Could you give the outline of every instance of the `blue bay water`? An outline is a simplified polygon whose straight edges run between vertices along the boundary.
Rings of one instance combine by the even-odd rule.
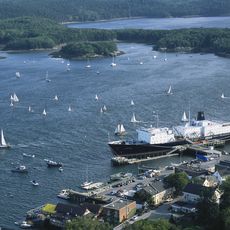
[[[178,54],[172,53],[166,54],[168,60],[164,62],[165,54],[153,52],[151,46],[139,44],[130,44],[120,43],[118,48],[126,53],[116,58],[117,65],[114,69],[110,66],[111,58],[103,58],[90,61],[92,68],[85,69],[86,61],[69,61],[71,70],[66,72],[67,60],[50,58],[49,51],[10,53],[1,52],[0,56],[6,56],[6,59],[0,59],[0,127],[4,129],[6,139],[13,147],[9,150],[0,150],[0,192],[2,196],[0,203],[0,226],[15,228],[14,221],[20,220],[28,210],[49,202],[54,203],[58,202],[56,196],[61,189],[66,188],[77,189],[80,183],[86,180],[86,172],[88,167],[88,179],[95,181],[106,181],[110,174],[120,171],[126,171],[137,172],[137,166],[133,165],[119,168],[113,168],[110,163],[112,155],[107,145],[108,133],[111,139],[115,138],[113,134],[116,124],[121,121],[129,133],[127,138],[136,138],[135,130],[137,127],[129,122],[134,111],[138,120],[147,121],[155,126],[156,120],[152,115],[154,110],[159,112],[160,126],[171,126],[179,123],[184,110],[188,110],[189,100],[191,105],[191,114],[195,115],[197,111],[204,110],[207,117],[212,119],[230,121],[230,100],[222,100],[220,96],[224,92],[228,97],[230,81],[230,75],[229,71],[230,59],[221,58],[211,54]],[[179,157],[173,157],[144,163],[153,166],[161,166],[180,161]],[[55,169],[48,169],[44,160],[47,158],[64,163],[64,171],[60,172]],[[29,170],[28,175],[15,174],[10,171],[17,164],[25,164]],[[10,107],[10,94],[15,92],[21,101],[14,108]],[[165,90],[172,84],[173,95],[169,97],[165,96]],[[22,156],[23,153],[34,154],[36,158],[26,158]],[[41,185],[35,188],[29,182],[34,179]],[[108,112],[100,114],[100,109],[103,105],[107,106]],[[45,75],[48,70],[50,82],[45,82]],[[21,79],[16,79],[15,74],[18,70],[21,74]],[[41,115],[44,107],[48,113],[45,118]],[[28,113],[29,104],[35,113]],[[57,93],[59,100],[54,102],[53,98]],[[133,108],[130,104],[132,98],[136,104]],[[95,94],[99,95],[99,101],[94,101]],[[69,104],[73,108],[73,112],[68,112]],[[158,56],[155,60],[154,55]]]

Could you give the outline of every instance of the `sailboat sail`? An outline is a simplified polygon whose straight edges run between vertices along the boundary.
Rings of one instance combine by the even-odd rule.
[[[124,128],[123,124],[118,124],[115,130],[115,135],[124,135],[126,132],[125,128]]]
[[[44,109],[42,114],[45,116],[47,115],[46,110]]]
[[[181,121],[186,122],[188,121],[188,119],[185,112],[184,111]]]
[[[133,100],[131,100],[131,105],[135,105]]]
[[[72,110],[71,106],[69,106],[68,111],[71,112]]]
[[[59,96],[55,95],[54,100],[58,101],[58,97]]]
[[[137,121],[135,115],[135,113],[133,113],[133,115],[131,119],[132,124],[133,123],[136,123]]]
[[[222,92],[221,98],[225,98],[224,92],[223,94]]]
[[[17,78],[20,78],[20,72],[16,72],[15,74]]]
[[[2,147],[6,146],[5,147],[7,146],[4,136],[2,128],[1,131],[1,143],[0,143]]]
[[[97,93],[95,96],[95,100],[98,100],[99,99]]]
[[[167,92],[167,95],[171,95],[172,93],[172,89],[171,84]]]
[[[19,100],[15,92],[13,96],[13,101],[15,102],[19,102]]]
[[[116,65],[115,61],[115,57],[113,55],[113,60],[111,64],[112,67],[115,67]]]

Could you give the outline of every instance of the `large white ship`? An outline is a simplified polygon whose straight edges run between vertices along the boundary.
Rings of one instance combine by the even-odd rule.
[[[172,129],[175,135],[176,136],[192,140],[214,139],[230,140],[230,122],[219,122],[207,120],[205,119],[204,112],[198,112],[197,117],[197,118],[187,122],[185,125],[176,126]]]

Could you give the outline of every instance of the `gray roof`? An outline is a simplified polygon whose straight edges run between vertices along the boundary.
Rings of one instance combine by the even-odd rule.
[[[134,202],[135,202],[135,201],[123,199],[120,199],[116,200],[112,202],[111,203],[104,206],[104,207],[112,209],[118,210]]]
[[[191,184],[187,184],[183,190],[183,192],[189,193],[201,196],[203,191],[203,188],[205,188],[203,185],[199,184],[195,184],[189,183]]]
[[[150,183],[147,186],[143,187],[143,190],[152,195],[155,195],[163,191],[164,191],[169,188],[162,180],[158,180],[160,181],[154,181]]]

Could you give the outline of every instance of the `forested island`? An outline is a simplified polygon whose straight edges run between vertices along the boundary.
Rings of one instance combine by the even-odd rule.
[[[205,28],[189,29],[167,30],[154,30],[132,29],[109,30],[87,29],[74,29],[68,28],[49,19],[30,17],[22,17],[18,18],[4,20],[0,20],[0,44],[3,50],[23,50],[46,49],[53,49],[58,47],[62,47],[58,55],[63,57],[74,58],[98,56],[106,56],[111,55],[118,50],[115,41],[144,43],[153,45],[153,50],[172,52],[182,51],[193,52],[208,52],[223,56],[230,56],[230,29],[209,29]]]
[[[30,0],[0,0],[0,18],[3,19],[23,16],[32,16],[43,17],[53,19],[59,22],[66,21],[81,21],[79,22],[119,18],[130,17],[149,17],[153,18],[168,17],[201,16],[211,16],[230,15],[230,0],[153,0],[80,0],[48,0],[44,1]]]

